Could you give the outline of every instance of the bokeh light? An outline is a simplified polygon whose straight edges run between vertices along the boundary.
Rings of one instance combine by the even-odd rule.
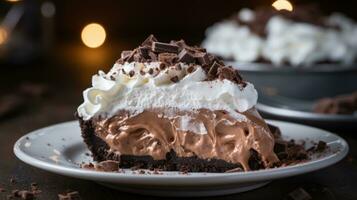
[[[293,11],[293,6],[289,1],[285,0],[279,0],[275,1],[272,5],[276,10],[282,10]]]
[[[7,30],[1,27],[0,28],[0,45],[4,44],[6,42],[8,35],[7,31],[5,31]]]
[[[102,25],[96,23],[92,23],[87,25],[83,28],[81,35],[81,38],[84,44],[89,47],[92,48],[96,48],[102,45],[104,42],[106,38],[106,34],[105,30]]]

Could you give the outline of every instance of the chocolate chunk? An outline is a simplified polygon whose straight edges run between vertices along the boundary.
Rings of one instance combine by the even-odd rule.
[[[135,75],[135,71],[131,70],[129,73],[129,76],[132,77]]]
[[[177,45],[173,45],[168,43],[157,42],[153,42],[152,45],[152,49],[154,52],[163,53],[178,53],[179,47]]]
[[[148,71],[149,74],[152,75],[154,71],[151,67]]]
[[[3,188],[0,188],[0,193],[6,192],[7,191]]]
[[[309,193],[308,193],[302,188],[298,188],[288,194],[288,199],[297,200],[308,200],[312,199],[312,198]]]
[[[179,53],[178,58],[178,60],[179,62],[190,63],[194,62],[194,55],[187,50],[185,49],[184,49]]]
[[[149,55],[149,49],[150,51],[149,47],[139,47],[138,50],[140,56],[146,59],[150,59],[151,57]]]
[[[326,142],[320,141],[319,141],[316,147],[316,152],[323,152],[327,147],[327,146]]]
[[[175,76],[170,79],[170,80],[175,83],[179,81],[179,80],[178,76]]]
[[[187,70],[188,73],[192,73],[194,71],[195,67],[191,65],[191,66],[188,67]]]
[[[196,53],[195,58],[196,56],[196,58],[199,63],[199,64],[203,65],[207,65],[211,62],[210,61],[209,57],[207,53]]]
[[[152,33],[148,38],[146,38],[144,42],[140,45],[145,46],[151,47],[151,46],[153,42],[157,42],[158,41],[154,36]]]
[[[130,55],[126,58],[123,60],[129,62],[133,62],[134,61],[134,57],[137,52],[137,49],[136,49],[132,51]]]
[[[158,61],[156,60],[158,59],[156,54],[151,51],[150,50],[148,54],[152,62]]]
[[[132,51],[130,50],[125,50],[121,52],[121,58],[124,59],[125,59],[131,55]]]
[[[166,64],[162,63],[160,63],[159,68],[160,70],[164,70],[166,68]]]
[[[208,72],[208,75],[212,77],[216,77],[218,70],[218,68],[222,67],[221,65],[216,62],[214,62],[211,66]]]
[[[173,53],[160,53],[158,57],[158,60],[163,63],[171,65],[173,65],[173,63],[175,63],[176,58],[177,60],[177,55]]]
[[[180,39],[182,40],[176,41],[171,41],[170,44],[174,44],[178,46],[180,51],[184,50],[183,49],[188,47],[184,40]]]
[[[139,52],[134,54],[133,59],[135,62],[145,62],[146,60]]]
[[[232,81],[234,81],[236,79],[234,69],[233,69],[229,67],[222,67],[218,69],[218,78],[221,80],[226,79]]]

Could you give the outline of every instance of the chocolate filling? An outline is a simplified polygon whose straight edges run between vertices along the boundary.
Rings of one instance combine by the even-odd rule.
[[[87,121],[81,120],[82,136],[92,152],[95,160],[102,161],[107,159],[120,161],[121,167],[129,167],[135,159],[137,164],[141,165],[145,168],[162,168],[166,170],[177,170],[187,164],[196,162],[193,166],[197,167],[190,171],[196,171],[200,168],[204,171],[217,171],[218,169],[211,170],[212,167],[219,168],[224,171],[239,167],[245,170],[248,170],[271,167],[279,161],[273,151],[274,145],[274,139],[267,127],[255,110],[250,110],[244,113],[249,122],[240,122],[231,118],[228,114],[223,111],[212,111],[201,109],[196,112],[178,111],[173,115],[176,117],[166,117],[162,110],[147,110],[132,117],[127,111],[121,111],[112,117],[108,118],[97,117]],[[197,126],[190,129],[181,126],[186,123],[186,126]],[[202,128],[196,128],[200,124]]]

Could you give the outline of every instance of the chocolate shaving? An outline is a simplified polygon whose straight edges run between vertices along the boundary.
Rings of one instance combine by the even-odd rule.
[[[157,70],[164,70],[168,67],[173,66],[178,66],[175,64],[181,63],[185,63],[189,65],[188,69],[186,71],[191,74],[195,69],[194,65],[201,65],[203,69],[207,75],[207,81],[218,79],[227,79],[241,85],[245,86],[245,83],[242,79],[237,70],[230,67],[225,66],[223,62],[217,57],[211,54],[207,53],[205,49],[195,46],[188,46],[184,40],[172,41],[169,43],[158,42],[158,40],[151,34],[140,46],[132,51],[123,51],[121,57],[116,63],[122,64],[126,62],[160,62],[161,64]],[[132,72],[127,72],[131,76],[136,75]],[[151,69],[148,74],[152,74],[155,72]],[[139,73],[143,75],[143,71]],[[123,71],[124,75],[126,73]]]
[[[235,70],[231,67],[220,67],[218,70],[218,78],[221,80],[225,79],[229,80],[233,82],[240,83],[241,81],[241,77],[239,76],[238,78],[236,71],[237,70]]]
[[[123,52],[122,50],[121,57],[123,59],[125,59],[131,55],[132,51],[130,50],[124,50]]]
[[[157,42],[158,41],[154,36],[152,33],[150,36],[149,34],[149,37],[145,39],[145,41],[140,45],[145,46],[151,47],[153,42]]]
[[[216,62],[214,62],[211,66],[208,72],[208,75],[211,77],[216,77],[218,69],[218,68],[222,67],[221,65]]]
[[[195,56],[199,63],[199,64],[203,65],[207,65],[211,62],[210,61],[209,57],[207,53],[197,53]]]
[[[177,45],[173,45],[168,43],[157,42],[153,42],[152,45],[152,51],[160,53],[178,53],[179,47]]]
[[[178,61],[180,62],[187,63],[192,63],[194,60],[194,55],[187,50],[185,49],[184,49],[179,53],[178,57]]]

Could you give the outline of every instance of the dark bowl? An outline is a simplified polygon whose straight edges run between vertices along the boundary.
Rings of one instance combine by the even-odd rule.
[[[295,99],[308,100],[310,101],[326,97],[332,97],[341,94],[347,94],[357,90],[357,64],[353,66],[349,65],[335,64],[317,64],[314,66],[307,68],[296,68],[289,66],[274,67],[272,64],[252,63],[225,62],[240,70],[240,72],[244,78],[246,80],[254,84],[260,95],[275,96],[275,95],[287,97]]]

